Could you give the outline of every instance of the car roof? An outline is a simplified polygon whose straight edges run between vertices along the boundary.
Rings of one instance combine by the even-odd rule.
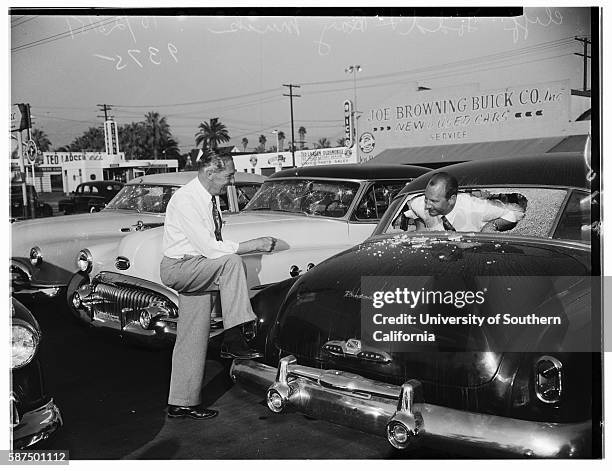
[[[128,184],[155,184],[178,185],[183,185],[196,178],[198,171],[188,171],[186,172],[172,172],[153,174],[139,177],[129,181]],[[236,172],[234,175],[235,182],[240,183],[262,183],[267,178],[261,175],[242,172]]]
[[[275,179],[293,177],[334,178],[343,179],[357,179],[364,180],[414,178],[430,171],[431,169],[426,167],[409,165],[389,164],[370,165],[354,164],[334,164],[327,165],[299,167],[280,171],[273,174],[269,179]]]
[[[119,181],[113,180],[95,180],[91,181],[85,182],[79,184],[78,186],[86,185],[99,186],[104,186],[116,184],[123,185],[124,183]]]
[[[401,194],[424,190],[433,173],[443,171],[456,177],[460,187],[472,187],[486,185],[506,186],[510,185],[527,186],[547,186],[588,189],[590,185],[586,177],[589,169],[586,164],[583,153],[557,153],[533,155],[529,156],[493,158],[451,165],[437,169],[416,179],[408,184],[400,193]]]

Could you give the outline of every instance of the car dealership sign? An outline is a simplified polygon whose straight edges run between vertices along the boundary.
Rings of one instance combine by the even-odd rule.
[[[475,87],[468,90],[453,88],[448,89],[412,92],[395,97],[392,102],[367,110],[364,117],[361,132],[370,132],[376,141],[378,150],[393,147],[409,147],[545,137],[562,135],[569,122],[569,101],[570,89],[568,80],[515,86],[492,90],[481,90]]]

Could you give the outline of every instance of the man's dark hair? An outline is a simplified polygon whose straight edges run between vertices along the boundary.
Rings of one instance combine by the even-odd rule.
[[[458,190],[458,182],[456,178],[452,175],[446,172],[438,172],[433,174],[428,183],[427,186],[434,186],[441,182],[445,184],[445,198],[448,199],[452,196],[457,194]]]
[[[233,157],[229,154],[217,154],[216,152],[209,150],[204,150],[202,155],[197,161],[197,165],[198,171],[203,170],[208,168],[212,168],[214,172],[220,172],[224,170],[229,162],[233,162]]]

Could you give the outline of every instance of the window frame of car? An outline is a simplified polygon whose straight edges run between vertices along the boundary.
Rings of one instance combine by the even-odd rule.
[[[562,218],[568,208],[568,204],[573,194],[578,193],[584,194],[585,198],[591,192],[587,189],[573,186],[551,185],[515,184],[510,183],[508,184],[477,184],[469,186],[460,186],[458,189],[459,192],[505,188],[519,190],[522,188],[536,190],[560,190],[565,191],[565,195],[559,206],[559,210],[551,222],[551,226],[547,233],[546,237],[531,236],[535,239],[540,240],[550,240],[571,242],[590,246],[590,242],[576,239],[566,239],[554,238]],[[390,234],[388,231],[389,226],[396,220],[404,206],[400,203],[394,213],[382,218],[372,235],[383,234]],[[420,190],[414,191],[396,196],[389,206],[390,207],[394,204],[396,200],[406,201],[417,196],[424,194],[424,189]],[[524,238],[529,236],[500,232],[508,237],[517,237]],[[383,229],[383,219],[385,223]],[[420,232],[414,232],[415,235]]]
[[[395,182],[402,183],[404,187],[409,182],[406,178],[376,179],[370,179],[366,180],[354,178],[319,177],[305,176],[290,176],[279,178],[271,178],[262,183],[261,188],[267,183],[273,183],[277,181],[322,181],[348,183],[357,183],[359,187],[345,214],[340,217],[333,217],[324,215],[310,214],[303,216],[315,218],[320,218],[337,221],[343,221],[352,224],[376,224],[380,222],[381,218],[375,219],[360,220],[355,217],[354,213],[361,202],[363,197],[367,195],[368,191],[372,188],[374,184],[381,183],[391,183]]]

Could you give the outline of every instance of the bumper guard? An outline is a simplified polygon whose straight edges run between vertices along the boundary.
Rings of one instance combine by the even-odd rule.
[[[311,416],[386,437],[395,448],[406,449],[421,444],[447,450],[452,449],[462,452],[512,457],[541,457],[545,458],[590,456],[591,420],[570,424],[536,422],[458,410],[422,402],[420,381],[410,380],[399,386],[376,381],[354,374],[336,370],[325,370],[298,365],[294,356],[289,356],[280,360],[278,370],[253,360],[234,360],[230,372],[232,379],[248,387],[267,390],[266,396],[268,407],[274,412],[279,413],[291,408]]]

